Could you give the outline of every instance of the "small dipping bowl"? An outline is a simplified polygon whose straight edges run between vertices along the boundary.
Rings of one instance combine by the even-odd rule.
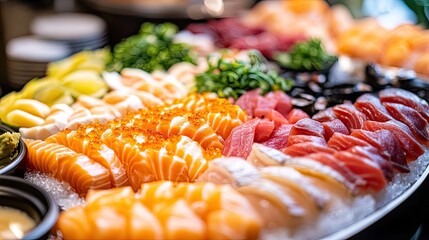
[[[48,239],[52,228],[56,223],[59,213],[59,208],[52,196],[44,190],[30,183],[19,177],[3,175],[4,176],[0,176],[0,206],[16,209],[28,214],[36,223],[35,227],[27,232],[22,239]]]
[[[24,173],[25,169],[25,160],[27,153],[27,149],[25,144],[22,138],[19,139],[18,151],[18,155],[8,164],[6,166],[0,167],[0,175],[19,175]],[[0,135],[6,132],[17,132],[4,125],[0,124]]]

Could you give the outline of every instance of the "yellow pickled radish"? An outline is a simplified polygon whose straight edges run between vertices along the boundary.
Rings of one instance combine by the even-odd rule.
[[[2,122],[9,125],[14,126],[14,125],[8,122],[7,119],[7,114],[14,109],[14,104],[16,100],[22,98],[22,94],[18,92],[11,92],[4,96],[0,99],[0,118]]]
[[[50,63],[47,67],[47,72],[46,70],[47,75],[57,79],[60,79],[77,69],[79,64],[80,64],[86,60],[87,56],[88,55],[84,52],[80,52],[72,56],[62,60]]]
[[[38,88],[36,92],[34,94],[33,98],[49,106],[51,106],[55,104],[60,104],[60,103],[69,105],[73,103],[74,99],[71,95],[70,91],[64,87],[60,84],[52,84],[50,85],[45,86],[42,88]]]
[[[19,99],[15,101],[14,108],[20,110],[27,112],[33,115],[44,119],[49,113],[51,108],[47,105],[37,100],[33,99]]]
[[[94,97],[99,98],[106,94],[108,88],[105,82],[97,72],[89,70],[79,70],[69,74],[63,78],[63,86],[69,89],[73,97],[77,98],[81,95],[85,95]]]
[[[14,109],[16,110],[13,110],[7,114],[7,122],[13,125],[13,126],[26,127],[32,127],[41,125],[44,123],[44,119],[36,116],[24,111],[18,109]]]

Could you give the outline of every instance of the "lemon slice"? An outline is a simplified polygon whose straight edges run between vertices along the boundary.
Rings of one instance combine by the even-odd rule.
[[[89,70],[78,70],[70,74],[63,78],[63,86],[70,90],[72,96],[76,98],[82,95],[92,96],[93,97],[100,98],[107,92],[108,88],[104,81],[97,72]]]
[[[52,84],[37,88],[36,92],[34,94],[33,98],[49,106],[53,106],[52,105],[61,103],[65,104],[70,105],[74,102],[74,98],[71,95],[70,91],[57,82],[57,83]]]

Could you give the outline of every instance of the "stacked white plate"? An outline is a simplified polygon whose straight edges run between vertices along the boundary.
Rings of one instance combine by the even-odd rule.
[[[57,13],[59,14],[42,15],[35,18],[30,25],[30,30],[33,35],[20,37],[12,39],[8,42],[6,48],[7,79],[7,83],[10,88],[14,90],[18,90],[24,86],[31,79],[45,76],[46,68],[48,63],[54,61],[62,59],[83,50],[92,50],[102,48],[108,44],[107,27],[105,22],[100,18],[93,15],[78,13]]]
[[[17,90],[21,88],[29,81],[34,78],[42,77],[45,75],[46,67],[49,62],[59,60],[68,56],[71,54],[70,47],[65,44],[40,38],[36,36],[24,36],[22,37],[14,38],[7,43],[6,49],[7,83],[10,88]]]
[[[107,27],[104,20],[94,15],[78,13],[61,13],[59,14],[43,15],[34,19],[30,27],[32,33],[43,38],[57,41],[68,45],[73,53],[85,50],[92,50],[101,48],[107,45],[108,41],[107,31]]]

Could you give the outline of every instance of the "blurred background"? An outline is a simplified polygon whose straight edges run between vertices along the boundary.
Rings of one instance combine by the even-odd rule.
[[[142,23],[147,21],[157,23],[169,21],[183,28],[190,23],[206,21],[213,18],[225,18],[237,16],[250,9],[261,0],[37,0],[0,0],[0,88],[8,90],[18,88],[29,78],[42,76],[48,62],[63,58],[84,49],[95,49],[117,43],[122,39],[136,33]],[[429,0],[385,0],[381,1],[367,0],[326,0],[331,5],[344,3],[356,19],[367,16],[375,16],[385,27],[392,28],[403,22],[409,22],[428,27],[429,5]]]

